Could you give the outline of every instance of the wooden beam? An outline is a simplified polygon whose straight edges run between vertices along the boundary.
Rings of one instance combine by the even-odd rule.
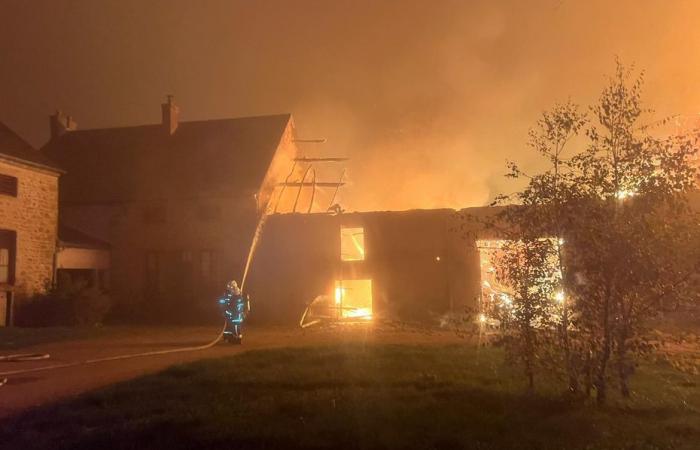
[[[309,182],[283,182],[276,185],[280,186],[297,187],[303,186],[304,187],[308,186],[325,187],[336,187],[345,185],[344,181],[343,183],[334,182],[315,182],[317,183]]]
[[[299,158],[295,158],[294,161],[297,162],[342,162],[347,161],[351,158],[343,157],[335,157],[319,158],[315,158],[301,157]]]

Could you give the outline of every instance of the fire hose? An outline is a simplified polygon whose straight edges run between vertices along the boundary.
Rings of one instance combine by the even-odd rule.
[[[209,349],[215,345],[222,339],[226,324],[224,326],[216,338],[210,342],[197,346],[193,346],[162,350],[157,350],[133,354],[118,355],[50,365],[31,368],[0,372],[0,386],[5,385],[8,380],[7,376],[19,375],[43,371],[87,365],[103,362],[122,360],[143,357],[188,352],[197,351]],[[0,362],[14,362],[42,360],[51,358],[49,353],[27,353],[25,354],[19,354],[0,356]]]
[[[143,357],[197,351],[209,349],[218,343],[223,337],[226,326],[226,320],[223,327],[217,337],[212,341],[202,345],[163,350],[158,350],[147,352],[106,357],[84,360],[10,371],[0,372],[0,387],[6,384],[8,380],[7,376],[17,375],[92,364],[103,362],[122,360]],[[251,262],[264,227],[268,213],[266,212],[261,217],[258,222],[251,244],[242,279],[241,290],[243,290],[251,266]],[[41,360],[50,358],[49,354],[38,353],[28,354],[20,354],[0,356],[0,362],[15,362]]]

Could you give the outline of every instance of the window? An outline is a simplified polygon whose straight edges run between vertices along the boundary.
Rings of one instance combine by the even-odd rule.
[[[341,261],[360,261],[365,259],[365,252],[364,229],[360,227],[352,228],[341,227]]]
[[[12,176],[0,174],[0,195],[5,195],[15,197],[17,197],[18,193],[18,179]]]
[[[209,204],[201,204],[197,206],[197,216],[200,220],[205,221],[213,221],[220,220],[221,216],[221,208],[219,205]]]
[[[164,223],[166,222],[167,212],[165,205],[149,205],[144,208],[143,213],[143,222],[149,224]]]
[[[340,312],[339,317],[346,319],[364,319],[368,320],[372,318],[372,280],[337,280],[335,284],[335,301],[336,307]]]
[[[0,283],[9,283],[10,265],[10,254],[9,249],[5,248],[0,248]]]
[[[14,231],[4,230],[0,230],[0,283],[6,283],[10,284],[14,283],[14,271],[15,269],[14,264],[16,244],[16,235]]]
[[[159,256],[157,252],[148,252],[146,256],[146,290],[151,293],[159,292],[159,287],[160,282],[159,278],[160,266],[160,260]]]
[[[495,239],[487,240],[476,240],[476,247],[479,253],[480,265],[481,297],[479,305],[480,320],[486,321],[500,308],[511,308],[515,292],[513,287],[503,283],[498,274],[498,263],[505,256],[504,248],[509,241]],[[552,254],[546,261],[548,266],[539,277],[550,276],[545,274],[554,274],[555,279],[560,279],[562,275],[558,271],[558,258]],[[553,245],[561,245],[564,240],[552,238],[539,238],[543,241],[548,241]],[[553,292],[552,300],[560,302],[564,299],[562,291]],[[530,287],[533,289],[540,289],[536,279],[535,284]]]
[[[206,280],[210,279],[213,275],[213,268],[212,264],[213,256],[213,252],[208,250],[200,251],[200,275],[202,279]]]
[[[176,279],[174,280],[178,290],[182,294],[189,295],[193,294],[195,288],[194,283],[195,276],[193,264],[193,252],[189,250],[185,250],[180,253],[180,260],[177,268]]]

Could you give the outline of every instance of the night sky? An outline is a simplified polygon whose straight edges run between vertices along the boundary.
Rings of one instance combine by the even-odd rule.
[[[615,56],[646,70],[646,99],[656,110],[655,118],[678,113],[693,118],[700,110],[700,1],[568,1],[471,1],[249,0],[245,1],[165,0],[0,0],[0,119],[39,148],[48,138],[48,115],[59,107],[74,116],[82,129],[158,123],[165,94],[174,94],[184,121],[286,112],[293,112],[300,137],[329,139],[321,148],[306,147],[307,152],[350,156],[349,173],[351,184],[343,193],[343,203],[352,210],[458,207],[484,204],[498,192],[513,190],[502,177],[506,159],[530,160],[525,151],[526,132],[541,112],[558,100],[593,101],[614,67]]]

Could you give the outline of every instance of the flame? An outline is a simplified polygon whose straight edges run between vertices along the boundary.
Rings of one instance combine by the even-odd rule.
[[[356,232],[355,234],[354,232],[351,236],[352,241],[357,251],[361,256],[362,259],[366,258],[365,257],[365,251],[363,245],[361,245],[358,241]]]
[[[616,191],[615,197],[620,200],[624,200],[624,199],[632,197],[636,195],[636,192],[632,190],[621,190],[617,192]]]
[[[349,318],[363,318],[369,320],[372,318],[372,312],[370,308],[355,308],[344,313],[344,317]]]
[[[344,294],[344,289],[341,287],[336,287],[335,290],[335,302],[336,304],[340,304],[342,301]]]

